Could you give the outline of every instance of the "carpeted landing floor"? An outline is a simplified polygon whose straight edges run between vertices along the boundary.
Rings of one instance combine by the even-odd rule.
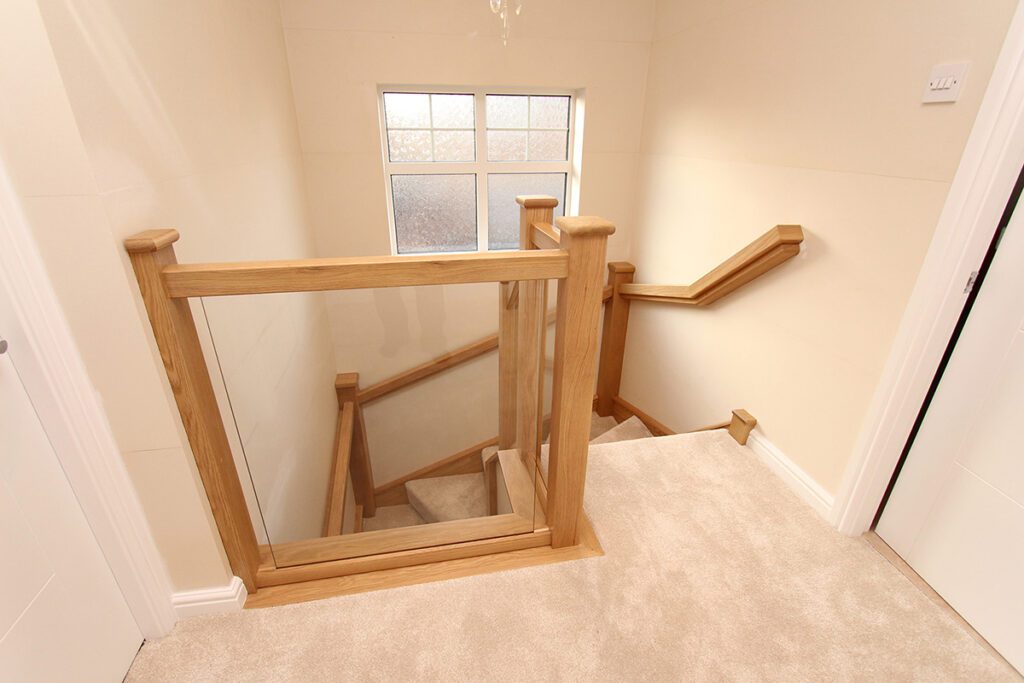
[[[167,638],[145,644],[127,678],[131,681],[571,681],[582,680],[991,681],[1017,678],[862,540],[840,536],[796,497],[748,451],[720,431],[592,446],[586,507],[606,552],[605,557],[300,604],[182,621]]]

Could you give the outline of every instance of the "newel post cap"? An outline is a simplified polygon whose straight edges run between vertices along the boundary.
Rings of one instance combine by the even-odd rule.
[[[516,197],[516,202],[525,208],[555,208],[558,204],[558,200],[554,197],[543,195],[521,195]]]
[[[180,235],[176,229],[151,229],[136,234],[124,240],[124,245],[127,252],[131,254],[153,252],[171,245],[180,239]]]
[[[569,217],[559,217],[555,219],[555,224],[561,232],[576,237],[581,236],[612,235],[615,231],[615,227],[609,220],[596,216],[573,216]]]
[[[608,269],[611,273],[635,273],[636,269],[635,265],[629,262],[621,261],[613,261],[607,263]]]

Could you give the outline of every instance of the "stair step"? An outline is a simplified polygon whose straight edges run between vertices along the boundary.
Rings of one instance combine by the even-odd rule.
[[[424,520],[410,504],[377,507],[375,517],[363,519],[363,531],[371,531],[420,525],[425,524]]]
[[[599,416],[595,411],[591,417],[590,438],[592,440],[599,436],[616,427],[618,423],[613,416]],[[550,434],[545,438],[543,443],[549,443],[550,439]]]
[[[633,416],[590,441],[590,445],[594,445],[653,437],[653,435],[638,417]],[[545,443],[541,447],[540,459],[542,472],[548,473],[549,444]]]
[[[633,416],[628,419],[600,435],[590,441],[591,445],[646,438],[654,436],[637,416]]]
[[[486,484],[482,473],[470,474],[439,477],[409,481],[405,485],[410,504],[423,519],[427,523],[439,522],[487,516]]]
[[[603,434],[615,428],[618,424],[614,417],[610,416],[599,416],[596,412],[592,414],[590,436],[591,441]]]

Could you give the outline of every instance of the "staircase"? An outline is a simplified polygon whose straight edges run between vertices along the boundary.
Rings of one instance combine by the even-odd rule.
[[[369,531],[488,516],[488,493],[485,473],[472,473],[411,480],[405,483],[409,504],[378,507],[374,517],[363,519],[362,531]],[[620,423],[610,416],[602,417],[592,413],[590,437],[592,445],[645,438],[653,436],[641,420],[634,416]],[[542,470],[546,471],[548,447],[546,442],[541,449]],[[496,446],[483,450],[482,459],[485,463],[497,450]]]

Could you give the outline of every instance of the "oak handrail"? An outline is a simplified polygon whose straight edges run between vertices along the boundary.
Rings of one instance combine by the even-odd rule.
[[[568,273],[568,257],[563,251],[539,250],[532,252],[499,252],[418,256],[392,256],[345,258],[328,258],[200,264],[176,264],[166,266],[161,272],[168,296],[176,298],[315,291],[553,279],[565,278]]]
[[[531,224],[531,228],[530,238],[533,245],[538,249],[561,249],[561,244],[560,235],[556,227],[548,223],[539,222]]]
[[[498,335],[494,334],[466,345],[376,383],[360,391],[359,396],[360,403],[366,404],[381,398],[393,392],[478,357],[498,347]]]
[[[798,225],[777,225],[692,284],[684,285],[621,284],[617,291],[626,299],[675,303],[687,305],[706,306],[762,275],[798,254],[804,237],[802,228]]]
[[[462,364],[498,348],[499,342],[498,334],[493,334],[470,343],[413,367],[367,387],[359,392],[358,397],[362,405],[379,399],[398,390],[426,379],[446,370]],[[556,310],[549,310],[546,316],[545,322],[548,326],[555,321]]]

